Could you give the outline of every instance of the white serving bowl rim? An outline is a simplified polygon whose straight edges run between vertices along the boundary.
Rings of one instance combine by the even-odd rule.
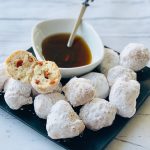
[[[99,41],[101,45],[101,54],[99,60],[94,61],[92,60],[90,64],[85,65],[77,67],[65,68],[58,67],[60,68],[60,70],[66,71],[70,70],[68,71],[75,70],[86,69],[93,66],[93,65],[97,65],[95,67],[101,62],[104,56],[104,46],[100,37],[98,34],[90,24],[85,21],[82,21],[82,25],[83,23],[86,27],[87,25],[89,29],[90,27],[90,29],[94,34]],[[38,26],[42,24],[49,23],[52,21],[54,22],[55,21],[74,21],[77,19],[69,18],[57,18],[55,19],[51,19],[43,21],[41,21],[34,26],[32,30],[32,33],[31,40],[34,52],[36,51],[36,55],[38,53],[38,56],[42,59],[43,59],[39,54],[40,53],[36,50],[34,40],[34,34],[35,30]],[[81,36],[83,39],[85,38]],[[91,53],[92,55],[92,51],[91,49]],[[93,60],[93,55],[92,58]],[[68,33],[67,31],[66,33]]]

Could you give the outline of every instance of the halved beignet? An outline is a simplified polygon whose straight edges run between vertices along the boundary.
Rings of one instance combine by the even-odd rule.
[[[5,62],[6,66],[6,70],[10,76],[14,79],[19,80],[23,82],[29,83],[31,80],[33,73],[33,69],[37,61],[35,57],[30,53],[26,51],[20,50],[13,52],[6,60]]]
[[[49,93],[54,91],[58,85],[60,81],[61,77],[60,71],[58,67],[54,62],[50,61],[40,61],[36,63],[38,64],[34,67],[34,69],[33,74],[31,82],[31,84],[36,91],[40,93]]]

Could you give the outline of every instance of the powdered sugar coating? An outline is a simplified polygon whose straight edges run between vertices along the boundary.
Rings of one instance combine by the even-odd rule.
[[[24,105],[32,104],[32,97],[28,97],[18,94],[12,92],[6,91],[5,96],[4,94],[5,101],[10,108],[16,110],[20,108]]]
[[[80,115],[80,117],[83,121],[87,128],[91,129],[92,130],[96,131],[104,127],[110,126],[113,122],[115,118],[116,112],[117,111],[115,107],[110,103],[107,101],[103,99],[98,98],[94,98],[91,102],[88,103],[83,106],[82,107],[80,111],[79,117]]]
[[[7,81],[5,85],[4,84],[4,89],[5,93],[4,97],[7,104],[11,109],[15,109],[16,110],[23,106],[23,105],[32,104],[32,97],[30,97],[31,92],[31,88],[32,88],[30,84],[21,82],[22,81],[15,80],[11,78],[8,80]]]
[[[104,57],[101,63],[98,67],[98,70],[107,76],[108,70],[113,67],[119,65],[119,56],[114,50],[107,48],[105,48],[105,52]]]
[[[47,119],[46,129],[48,133],[49,134],[47,135],[53,139],[58,139],[71,138],[77,136],[81,133],[82,133],[85,128],[85,125],[84,125],[82,120],[79,117],[74,111],[68,102],[64,101],[65,100],[60,100],[52,107],[51,111],[48,116]]]
[[[0,64],[0,90],[1,92],[7,79],[9,78],[6,72],[5,66],[2,62],[2,64]]]
[[[125,117],[129,118],[133,116],[135,114],[136,110],[136,100],[139,95],[140,89],[140,84],[136,81],[134,80],[124,81],[120,79],[121,80],[117,80],[112,87],[110,92],[109,99],[110,103],[114,105],[117,109],[117,114],[123,117]]]
[[[120,64],[123,66],[133,69],[135,71],[136,71],[140,70],[146,66],[150,58],[150,54],[148,49],[142,44],[138,43],[131,43],[127,45],[123,50],[120,55]]]
[[[16,94],[14,93],[21,95],[26,96],[24,97],[29,97],[31,93],[31,90],[32,88],[30,84],[21,82],[21,81],[16,80],[12,78],[11,78],[8,80],[7,81],[4,86],[4,91],[10,92]]]
[[[136,74],[134,71],[128,68],[126,68],[122,66],[116,66],[112,68],[108,71],[107,79],[109,83],[110,87],[111,86],[115,83],[115,81],[120,78],[123,80],[136,80],[137,75]]]
[[[108,82],[105,76],[103,76],[105,75],[100,73],[94,72],[92,72],[87,74],[83,76],[82,77],[82,78],[89,79],[94,87],[95,87],[96,91],[95,97],[104,98],[106,98],[108,96],[109,92],[109,87]]]
[[[95,89],[92,84],[90,80],[82,78],[77,78],[75,77],[71,79],[63,88],[63,92],[64,92],[67,99],[71,104],[74,107],[86,104],[87,103],[92,100],[95,95]]]
[[[46,94],[41,94],[35,97],[34,104],[34,109],[36,114],[39,118],[46,119],[48,115],[49,114],[52,107],[57,101],[62,100],[66,100],[65,96],[64,95],[57,92],[56,93]]]

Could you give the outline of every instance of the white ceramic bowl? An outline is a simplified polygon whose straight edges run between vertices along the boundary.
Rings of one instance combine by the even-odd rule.
[[[96,67],[102,61],[104,54],[104,47],[102,43],[101,39],[97,33],[95,31],[92,26],[84,21],[82,21],[77,33],[79,35],[85,40],[89,47],[91,51],[92,55],[92,60],[90,64],[83,66],[79,67],[67,68],[60,68],[61,72],[63,78],[67,78],[84,74],[90,71]],[[32,45],[36,56],[38,60],[43,60],[42,49],[41,44],[42,46],[42,41],[47,37],[54,34],[63,33],[71,33],[72,30],[75,22],[75,19],[56,19],[52,20],[49,20],[38,23],[33,29],[32,32]]]

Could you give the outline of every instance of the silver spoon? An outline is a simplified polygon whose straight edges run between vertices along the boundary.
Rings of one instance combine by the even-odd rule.
[[[67,47],[71,47],[73,43],[74,39],[76,35],[77,30],[82,20],[82,18],[86,10],[86,9],[89,5],[89,1],[92,2],[95,0],[84,0],[86,1],[82,3],[82,6],[77,20],[75,24],[72,32],[69,38],[67,45]]]

